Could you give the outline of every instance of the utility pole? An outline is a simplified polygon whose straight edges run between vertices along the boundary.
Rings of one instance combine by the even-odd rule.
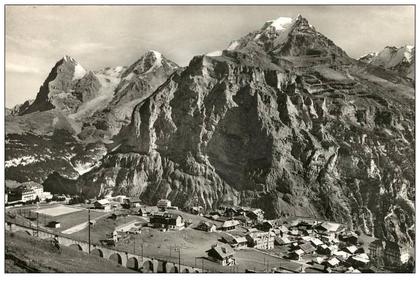
[[[204,274],[204,258],[202,258],[202,271]]]
[[[135,246],[136,242],[136,239],[134,235],[133,251],[133,254],[137,253],[136,252]]]
[[[88,208],[88,252],[90,255],[91,249],[91,233],[90,228],[91,230],[90,219],[90,208]]]
[[[181,272],[180,264],[181,260],[181,248],[178,249],[179,257],[179,265],[178,263],[179,267],[179,272]]]
[[[143,245],[143,241],[141,244],[142,249],[141,250],[141,256],[143,262],[143,248],[144,250]]]
[[[39,219],[39,214],[37,211],[36,215],[36,219],[37,231],[37,237],[39,237],[39,224],[38,217]]]

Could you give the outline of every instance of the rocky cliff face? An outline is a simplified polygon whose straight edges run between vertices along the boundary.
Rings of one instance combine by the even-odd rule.
[[[384,69],[374,71],[353,59],[299,16],[295,19],[284,19],[268,22],[259,30],[233,42],[228,49],[193,58],[188,67],[175,73],[152,94],[134,108],[130,124],[115,139],[115,148],[105,156],[98,167],[80,177],[73,189],[87,196],[105,195],[109,193],[139,196],[146,202],[155,203],[158,198],[167,198],[182,208],[198,203],[208,208],[228,203],[255,206],[264,209],[268,217],[297,215],[322,217],[339,221],[369,233],[410,245],[414,244],[414,150],[415,146],[414,125],[414,88],[406,79]]]
[[[415,46],[404,46],[399,48],[386,46],[381,52],[373,52],[365,55],[358,59],[360,60],[358,61],[368,64],[385,68],[396,72],[400,75],[414,80],[415,76]]]
[[[112,98],[107,105],[101,111],[96,111],[88,121],[84,120],[83,128],[80,134],[82,138],[90,137],[94,138],[97,137],[109,139],[119,132],[121,128],[129,123],[134,107],[139,103],[151,95],[156,88],[162,84],[178,67],[175,63],[169,60],[157,51],[148,51],[142,57],[127,68],[121,70],[119,76],[120,80],[116,86]]]
[[[157,52],[149,51],[129,68],[125,67],[108,68],[94,72],[85,70],[75,59],[65,56],[57,62],[41,87],[34,101],[28,101],[11,109],[6,116],[6,178],[20,182],[33,181],[41,183],[54,171],[67,178],[74,179],[90,170],[102,157],[107,151],[106,144],[113,135],[124,125],[129,123],[128,114],[132,112],[135,104],[152,93],[173,71],[177,66]]]
[[[72,91],[76,83],[85,76],[86,70],[74,59],[66,55],[60,60],[55,65],[44,82],[39,91],[34,102],[29,105],[30,106],[17,114],[21,115],[39,111],[45,111],[56,108],[66,111],[72,111],[78,104],[78,100],[81,98],[73,94]]]

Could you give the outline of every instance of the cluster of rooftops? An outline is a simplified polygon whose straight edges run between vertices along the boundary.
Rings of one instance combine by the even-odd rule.
[[[276,245],[281,250],[281,254],[284,258],[297,262],[310,262],[309,270],[317,272],[359,272],[368,269],[372,261],[371,257],[360,242],[358,234],[339,223],[301,218],[285,221],[284,219],[270,220],[264,219],[264,211],[258,208],[227,206],[204,213],[204,209],[200,206],[194,206],[189,209],[190,213],[202,216],[208,219],[200,222],[195,228],[207,232],[222,232],[221,241],[225,244],[217,243],[207,251],[208,256],[223,265],[235,265],[235,250],[243,248],[254,248],[262,250],[277,250]],[[189,225],[179,213],[174,213],[169,210],[178,208],[172,206],[169,200],[162,199],[157,202],[158,211],[151,211],[146,214],[150,217],[148,225],[152,227],[179,230],[183,229]],[[397,252],[387,252],[390,257],[400,258],[401,254]],[[131,207],[135,207],[136,201],[131,202],[127,200],[123,203],[131,203]],[[98,204],[107,205],[107,201],[98,201]],[[146,213],[145,209],[141,209],[142,213]],[[378,247],[374,251],[378,254]]]

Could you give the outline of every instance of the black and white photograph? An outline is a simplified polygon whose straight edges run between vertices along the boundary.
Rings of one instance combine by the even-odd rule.
[[[3,136],[4,228],[4,276],[11,282],[17,273],[76,273],[118,273],[118,280],[126,280],[122,273],[193,273],[204,280],[205,274],[270,273],[270,280],[282,280],[281,272],[299,280],[299,273],[331,275],[339,273],[355,282],[368,274],[416,273],[416,169],[415,165],[416,131],[415,4],[336,4],[298,5],[277,3],[267,4],[68,4],[4,3],[4,79]]]

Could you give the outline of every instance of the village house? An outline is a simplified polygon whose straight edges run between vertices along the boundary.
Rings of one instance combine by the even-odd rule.
[[[236,220],[226,220],[219,229],[223,231],[232,230],[236,229],[236,227],[240,225],[240,222]]]
[[[199,224],[196,228],[196,229],[207,232],[216,232],[217,228],[216,225],[210,222],[204,221],[203,221],[199,223]]]
[[[320,232],[322,233],[318,233],[318,237],[325,243],[330,244],[338,243],[340,241],[336,239],[336,234],[334,233],[324,232]]]
[[[353,245],[349,246],[348,246],[344,248],[344,252],[345,251],[349,253],[352,254],[357,253],[355,252],[359,249],[355,246]]]
[[[307,229],[309,230],[304,230],[302,231],[302,235],[307,236],[309,236],[313,235],[313,230],[311,229]]]
[[[94,202],[94,208],[97,209],[102,209],[106,211],[109,211],[111,208],[110,202],[106,199],[100,199],[102,200],[98,200]]]
[[[276,236],[275,239],[275,245],[282,246],[290,244],[291,242],[289,238],[286,237],[288,236],[280,237]]]
[[[327,253],[328,255],[332,255],[334,252],[338,251],[338,246],[336,245],[327,245]]]
[[[283,237],[287,235],[289,231],[289,230],[286,226],[282,225],[279,226],[274,228],[273,231],[277,236]]]
[[[310,240],[309,240],[314,247],[317,247],[323,245],[323,242],[320,240],[316,238],[310,238]]]
[[[365,269],[369,267],[370,261],[370,260],[367,254],[360,254],[358,255],[357,255],[350,257],[348,262],[355,268],[360,268]]]
[[[323,244],[317,247],[317,252],[320,254],[327,255],[329,254],[328,247],[326,244]]]
[[[283,236],[288,234],[289,230],[285,225],[280,225],[278,228],[280,232],[280,235]]]
[[[163,211],[167,209],[167,208],[171,206],[171,201],[167,199],[160,199],[157,203],[157,207],[161,210]]]
[[[127,209],[132,208],[140,207],[141,205],[141,200],[137,198],[128,197],[130,198],[125,198],[123,201],[122,207]]]
[[[22,202],[22,191],[16,189],[12,190],[8,188],[6,188],[7,203],[6,201],[6,203],[10,205],[17,204]]]
[[[308,243],[304,243],[299,245],[299,249],[303,250],[305,254],[312,254],[317,250],[311,243],[307,242]]]
[[[264,220],[264,211],[260,209],[252,209],[246,212],[246,216],[250,218],[252,220],[259,222]]]
[[[140,206],[137,211],[137,215],[142,216],[148,216],[159,211],[157,207],[150,207],[144,206]]]
[[[240,237],[225,233],[222,237],[225,243],[229,244],[232,248],[239,249],[247,247],[247,243],[248,243],[247,239],[244,237]]]
[[[300,249],[299,249],[292,251],[290,254],[290,258],[296,260],[301,260],[303,255],[304,255],[304,251]]]
[[[344,228],[341,224],[337,223],[327,222],[321,222],[323,223],[314,226],[314,228],[319,234],[327,236],[332,239],[337,237],[337,233],[341,232]]]
[[[44,191],[42,185],[31,185],[27,186],[28,189],[32,189],[39,198],[40,198],[42,194]]]
[[[30,202],[35,200],[37,196],[36,192],[33,189],[25,188],[22,191],[21,196],[22,202]]]
[[[311,266],[311,267],[306,268],[305,271],[307,273],[324,273],[325,271],[326,266],[318,263],[313,263]]]
[[[126,198],[128,198],[124,195],[120,195],[116,196],[107,195],[109,196],[104,197],[111,202],[117,202],[121,204],[123,204],[124,203]]]
[[[333,268],[339,265],[340,264],[340,260],[335,257],[332,257],[332,258],[328,260],[325,262],[327,267]]]
[[[384,254],[384,261],[387,266],[391,266],[394,267],[399,266],[405,263],[409,260],[409,255],[407,251],[401,246],[397,243],[395,242],[387,241],[385,245]]]
[[[206,251],[208,256],[211,260],[216,262],[224,266],[230,266],[235,265],[234,251],[231,247],[227,246],[222,246],[215,244],[210,250]]]
[[[272,232],[265,232],[259,231],[261,232],[255,232],[249,233],[245,236],[248,242],[248,246],[253,247],[259,249],[273,249],[274,247],[275,234]]]
[[[118,226],[113,230],[117,232],[118,233],[123,233],[128,232],[139,233],[142,225],[141,224],[140,222],[134,220],[134,221],[129,222]]]
[[[12,190],[8,189],[6,190],[8,199],[7,198],[6,203],[29,202],[38,201],[43,202],[43,201],[52,199],[53,195],[49,192],[44,192],[43,186],[33,182],[27,182]]]
[[[313,224],[308,221],[303,220],[299,222],[295,227],[299,230],[304,231],[312,229],[313,225]]]
[[[165,212],[157,212],[150,216],[150,225],[155,228],[161,228],[175,230],[180,230],[184,228],[185,226],[184,220],[182,216],[169,213]]]
[[[337,257],[338,259],[342,261],[346,261],[351,255],[351,254],[341,250],[340,250],[333,252],[333,255]]]
[[[57,201],[67,204],[69,204],[70,200],[71,202],[71,197],[70,197],[67,195],[61,194],[63,195],[56,195],[56,197]]]
[[[317,251],[320,254],[329,255],[333,255],[334,252],[338,251],[338,246],[334,245],[330,245],[324,244],[320,246],[318,246]]]
[[[340,234],[339,235],[339,239],[342,241],[352,245],[356,245],[358,241],[358,235],[355,233],[351,231],[346,231],[348,232],[344,232]]]
[[[234,219],[239,221],[244,226],[248,227],[253,225],[253,221],[248,217],[244,215],[238,215],[240,216],[235,216]]]
[[[273,222],[268,220],[264,220],[262,223],[258,224],[258,228],[259,230],[267,232],[273,229],[274,227],[275,229],[275,226]]]
[[[40,198],[41,201],[51,200],[53,197],[53,195],[49,192],[42,192]]]
[[[146,216],[150,214],[150,212],[149,214],[145,207],[140,207],[137,211],[137,215],[140,216]]]
[[[191,214],[198,215],[202,214],[204,209],[203,208],[202,206],[192,206],[190,210]]]
[[[224,210],[224,214],[226,217],[233,218],[231,217],[242,215],[239,212],[239,208],[233,207],[226,207],[225,212]]]
[[[34,182],[30,182],[24,185],[24,187],[28,190],[33,190],[35,194],[35,197],[32,199],[35,200],[38,198],[39,201],[44,201],[48,199],[52,199],[53,197],[51,193],[49,192],[44,192],[43,186],[35,183]]]
[[[289,230],[288,234],[292,236],[296,237],[300,235],[300,231],[296,229],[293,229]]]

